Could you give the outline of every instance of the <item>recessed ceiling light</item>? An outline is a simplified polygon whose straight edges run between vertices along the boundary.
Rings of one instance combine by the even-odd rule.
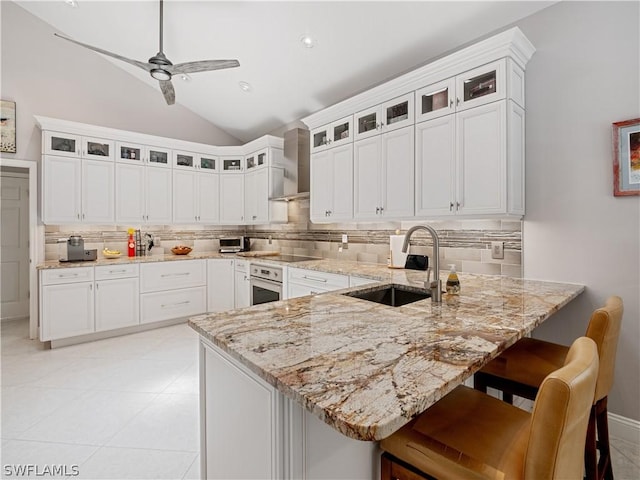
[[[193,79],[186,73],[181,73],[183,74],[179,74],[179,78],[184,81],[187,82],[189,82]]]
[[[312,48],[314,47],[316,42],[314,38],[307,34],[305,34],[300,38],[300,42],[302,43],[304,47],[308,48]]]
[[[243,81],[240,81],[238,84],[239,88],[245,92],[250,92],[252,89],[251,85],[247,82]]]
[[[64,0],[65,3],[70,6],[74,8],[78,7],[78,2],[75,0]]]

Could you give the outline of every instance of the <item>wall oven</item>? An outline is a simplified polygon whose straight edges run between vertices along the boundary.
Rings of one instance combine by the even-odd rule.
[[[257,305],[270,302],[277,301],[282,299],[282,279],[283,271],[280,267],[269,265],[256,264],[252,263],[250,266],[250,305]]]

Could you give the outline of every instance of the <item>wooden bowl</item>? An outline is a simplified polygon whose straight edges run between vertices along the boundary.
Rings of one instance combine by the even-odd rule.
[[[185,255],[189,254],[192,250],[192,248],[187,246],[176,246],[171,249],[171,250],[173,254],[178,255]]]

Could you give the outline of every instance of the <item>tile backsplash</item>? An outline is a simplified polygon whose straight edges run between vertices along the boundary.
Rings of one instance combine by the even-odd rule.
[[[389,256],[389,236],[399,231],[404,234],[413,225],[428,224],[437,229],[440,239],[440,257],[443,270],[449,264],[455,264],[459,272],[481,273],[522,277],[522,222],[515,220],[453,220],[369,223],[314,224],[309,221],[309,200],[289,202],[289,223],[249,226],[147,226],[142,232],[154,234],[156,247],[151,254],[161,254],[178,244],[189,245],[196,251],[218,251],[220,236],[245,235],[251,237],[251,250],[275,250],[285,253],[386,264]],[[73,234],[80,234],[85,239],[85,248],[96,248],[100,252],[104,247],[126,251],[127,227],[102,226],[45,226],[45,257],[48,261],[57,259],[57,240]],[[410,253],[432,255],[431,237],[421,230],[412,236]],[[504,259],[492,259],[490,247],[492,241],[504,241]],[[348,244],[343,246],[341,240],[343,234],[348,235]]]

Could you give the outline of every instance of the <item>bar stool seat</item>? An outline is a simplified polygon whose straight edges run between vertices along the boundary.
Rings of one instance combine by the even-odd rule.
[[[438,479],[523,479],[527,480],[581,478],[583,466],[583,448],[598,370],[597,348],[592,339],[581,337],[575,341],[566,357],[564,366],[549,375],[543,381],[532,414],[473,389],[459,386],[419,416],[379,444],[384,453],[381,462],[381,480],[397,479],[406,480],[434,477]]]
[[[617,296],[610,296],[604,306],[593,312],[585,335],[594,340],[598,349],[600,365],[585,447],[585,467],[587,480],[613,479],[608,432],[607,407],[608,394],[613,383],[616,352],[623,311],[622,299]],[[474,379],[474,388],[485,393],[488,387],[502,390],[504,402],[513,403],[513,395],[533,400],[543,379],[551,372],[563,365],[569,347],[531,338],[523,338],[475,374]]]

